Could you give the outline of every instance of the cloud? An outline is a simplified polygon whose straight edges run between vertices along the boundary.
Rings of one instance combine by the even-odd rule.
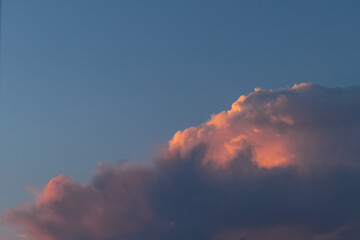
[[[256,90],[246,96],[241,96],[229,110],[213,115],[206,123],[177,132],[160,155],[150,164],[136,164],[120,163],[116,166],[101,164],[100,170],[89,184],[79,184],[62,175],[51,180],[42,192],[36,194],[34,201],[7,210],[3,220],[8,224],[25,228],[30,237],[40,240],[78,240],[197,239],[230,240],[234,239],[261,240],[283,239],[304,240],[360,239],[360,227],[360,158],[360,87],[331,88],[305,83],[289,88],[277,90]]]
[[[169,154],[177,153],[182,156],[199,144],[206,144],[208,148],[204,160],[204,164],[208,162],[218,167],[226,167],[235,157],[240,152],[251,148],[252,159],[257,166],[270,168],[276,166],[297,165],[305,167],[316,164],[337,164],[339,158],[347,154],[346,158],[347,164],[359,164],[353,152],[359,153],[356,149],[357,143],[352,141],[359,132],[356,122],[359,118],[359,108],[357,104],[360,98],[358,87],[343,89],[331,89],[307,83],[303,83],[290,89],[284,89],[277,91],[267,91],[259,89],[247,96],[242,96],[233,104],[231,109],[212,116],[210,120],[197,127],[193,127],[177,132],[169,144]],[[324,159],[327,149],[340,145],[338,152],[333,150],[331,154],[337,154],[338,157],[332,156],[333,162]],[[322,156],[314,156],[317,152]]]
[[[18,237],[26,239],[28,238],[27,235],[23,234],[17,234]]]

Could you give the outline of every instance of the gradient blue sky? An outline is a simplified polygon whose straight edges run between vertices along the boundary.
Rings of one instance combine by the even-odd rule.
[[[81,181],[87,181],[96,169],[97,161],[114,162],[123,159],[150,160],[156,145],[167,141],[178,130],[201,123],[215,113],[228,108],[242,94],[246,94],[256,87],[267,89],[285,87],[302,82],[313,82],[328,86],[347,86],[360,84],[360,1],[110,1],[19,1],[3,0],[1,45],[1,114],[0,157],[2,166],[0,170],[0,210],[20,203],[30,198],[24,188],[29,185],[40,187],[54,176],[63,173]]]

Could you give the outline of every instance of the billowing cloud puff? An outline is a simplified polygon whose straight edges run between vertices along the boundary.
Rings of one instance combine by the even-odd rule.
[[[121,163],[115,166],[102,165],[91,183],[85,185],[77,183],[62,175],[51,180],[42,192],[36,194],[34,201],[9,209],[4,216],[4,221],[8,224],[24,228],[34,240],[116,240],[161,239],[230,240],[234,239],[261,240],[285,239],[306,240],[360,239],[360,87],[340,88],[328,88],[312,84],[300,84],[290,88],[278,90],[264,90],[258,89],[246,96],[241,96],[232,106],[230,110],[213,115],[206,123],[177,132],[160,155],[148,164],[131,164]]]
[[[169,149],[170,155],[174,153],[183,156],[196,146],[200,144],[206,144],[208,148],[203,160],[204,164],[210,163],[216,167],[225,167],[243,151],[251,151],[253,163],[261,167],[271,168],[275,166],[298,165],[304,167],[319,164],[323,165],[340,164],[339,159],[346,157],[341,164],[360,164],[356,157],[358,143],[353,141],[359,134],[359,129],[357,125],[360,109],[359,104],[359,88],[355,87],[346,89],[331,89],[307,83],[303,83],[292,88],[275,91],[268,91],[257,89],[247,96],[242,96],[233,104],[231,109],[212,116],[210,120],[197,127],[193,127],[177,132],[169,143]],[[331,159],[323,159],[329,157],[326,153],[331,150]]]

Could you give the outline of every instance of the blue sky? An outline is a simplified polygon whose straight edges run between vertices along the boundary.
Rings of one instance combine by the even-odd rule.
[[[1,43],[1,93],[0,100],[1,112],[0,157],[2,165],[0,169],[0,210],[20,203],[30,198],[24,187],[30,185],[41,188],[51,178],[62,173],[81,181],[89,180],[96,168],[98,161],[115,162],[121,159],[150,160],[158,144],[166,143],[176,131],[204,122],[213,114],[228,108],[242,94],[246,94],[256,87],[267,89],[285,87],[302,82],[312,82],[332,87],[358,85],[360,81],[360,3],[356,1],[117,1],[110,0],[104,1],[17,1],[3,0]]]

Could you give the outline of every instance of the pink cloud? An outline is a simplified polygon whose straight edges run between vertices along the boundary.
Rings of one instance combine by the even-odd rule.
[[[307,83],[280,90],[257,90],[241,97],[227,110],[211,116],[209,120],[200,125],[176,132],[159,157],[150,164],[120,164],[113,166],[99,163],[100,170],[89,184],[80,184],[63,175],[51,179],[42,191],[29,190],[35,193],[35,200],[7,210],[3,220],[8,224],[26,229],[27,235],[36,240],[80,240],[195,239],[200,240],[209,239],[258,239],[265,240],[278,239],[309,240],[360,238],[360,206],[360,189],[357,184],[360,180],[360,125],[360,88],[329,88]]]
[[[17,236],[23,238],[27,239],[29,237],[27,235],[23,234],[17,234]]]
[[[61,175],[50,180],[41,194],[37,196],[34,204],[26,203],[16,208],[8,210],[5,216],[6,221],[12,225],[22,225],[27,229],[28,233],[36,239],[47,240],[60,239],[74,239],[74,237],[93,239],[104,239],[120,231],[124,233],[130,233],[136,231],[139,227],[150,219],[152,214],[146,203],[143,188],[146,185],[144,176],[148,170],[144,167],[131,167],[117,166],[96,175],[94,183],[89,185],[83,185],[72,181],[71,179]]]

